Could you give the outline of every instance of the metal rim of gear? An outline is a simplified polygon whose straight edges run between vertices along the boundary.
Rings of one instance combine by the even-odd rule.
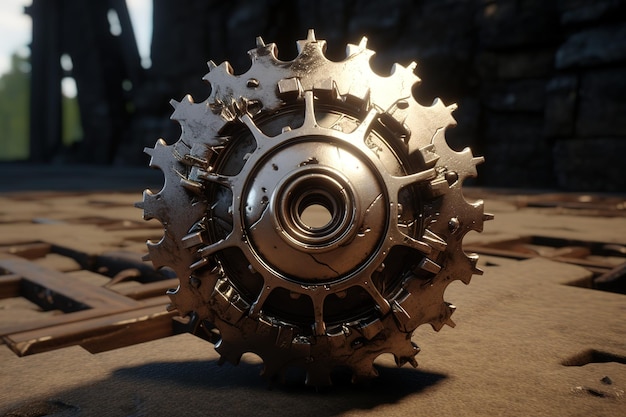
[[[236,364],[245,352],[255,353],[264,360],[264,374],[271,377],[283,375],[291,366],[305,369],[307,385],[328,385],[333,368],[350,367],[354,380],[375,376],[374,360],[383,353],[392,353],[399,367],[408,362],[414,366],[419,348],[410,340],[415,328],[428,322],[437,331],[445,324],[454,325],[450,317],[456,307],[442,300],[446,286],[456,279],[468,284],[472,274],[480,274],[477,255],[463,253],[462,239],[469,230],[482,231],[483,221],[493,217],[483,212],[483,201],[466,202],[460,186],[467,177],[476,177],[476,165],[484,161],[466,148],[459,153],[449,148],[444,138],[445,129],[455,125],[451,107],[436,99],[431,106],[419,105],[410,90],[421,81],[414,73],[415,63],[405,67],[395,63],[389,77],[377,76],[368,65],[374,52],[366,48],[366,37],[357,45],[348,45],[344,61],[334,62],[325,59],[325,41],[316,39],[312,29],[305,40],[298,41],[298,57],[288,62],[278,60],[276,46],[257,39],[257,47],[249,51],[252,63],[246,74],[236,75],[227,61],[218,66],[209,61],[210,72],[203,78],[212,86],[209,98],[198,104],[189,96],[173,104],[172,118],[182,126],[181,139],[169,146],[160,138],[155,147],[144,149],[151,157],[150,166],[164,171],[165,184],[157,194],[146,189],[141,204],[145,219],[157,218],[164,226],[164,236],[159,242],[148,242],[149,256],[156,268],[171,267],[179,277],[180,287],[169,292],[173,309],[216,327],[220,333],[215,347],[223,359]],[[303,211],[313,205],[324,208],[328,220],[314,224],[304,220]]]

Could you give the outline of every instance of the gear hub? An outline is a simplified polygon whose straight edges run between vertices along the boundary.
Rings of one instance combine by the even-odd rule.
[[[209,64],[210,72],[203,78],[212,86],[208,100],[196,104],[190,96],[172,104],[175,110],[172,116],[182,127],[181,139],[169,146],[162,139],[146,151],[151,157],[150,166],[162,169],[166,183],[157,194],[146,189],[143,198],[144,219],[157,218],[164,226],[164,237],[158,242],[148,242],[149,256],[156,268],[171,267],[179,277],[180,287],[169,292],[172,307],[210,333],[221,358],[236,364],[244,353],[253,352],[264,360],[264,373],[273,378],[293,367],[305,369],[307,385],[328,385],[333,368],[348,367],[356,380],[377,375],[372,361],[384,352],[393,354],[398,365],[413,364],[419,349],[410,338],[420,324],[430,323],[436,331],[448,323],[455,307],[442,299],[446,286],[455,279],[468,284],[472,274],[479,274],[476,255],[466,255],[462,249],[462,239],[469,230],[481,231],[485,216],[482,201],[468,203],[460,190],[464,179],[476,176],[476,167],[483,159],[474,157],[468,148],[458,153],[447,146],[443,132],[455,123],[451,114],[455,106],[446,106],[438,99],[430,106],[421,106],[410,91],[420,80],[414,73],[415,63],[405,67],[395,64],[389,77],[376,76],[368,65],[373,53],[363,39],[359,45],[348,45],[345,60],[335,63],[324,58],[325,41],[317,40],[311,30],[306,39],[297,42],[299,54],[293,61],[279,61],[275,44],[265,44],[260,38],[249,54],[253,63],[245,74],[235,75],[229,63]]]

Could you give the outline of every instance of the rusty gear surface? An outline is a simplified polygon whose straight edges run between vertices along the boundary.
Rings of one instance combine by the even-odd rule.
[[[395,63],[388,78],[374,74],[368,63],[374,52],[366,48],[366,39],[347,47],[346,58],[339,63],[325,59],[325,44],[310,31],[306,40],[297,41],[299,55],[290,62],[279,61],[276,46],[257,39],[256,48],[249,51],[252,64],[245,74],[235,75],[229,63],[209,64],[210,72],[203,78],[212,86],[209,98],[198,104],[189,96],[173,104],[173,117],[182,127],[181,139],[169,146],[161,139],[145,152],[151,156],[150,166],[162,169],[166,182],[158,194],[145,190],[141,206],[145,219],[156,218],[164,225],[164,237],[158,242],[148,242],[149,256],[155,267],[172,267],[181,285],[169,293],[172,305],[183,316],[192,316],[216,334],[215,347],[223,359],[237,364],[243,353],[253,352],[264,360],[264,374],[274,378],[292,367],[305,369],[307,385],[329,385],[331,371],[338,367],[350,368],[355,380],[377,375],[372,361],[384,352],[393,354],[399,366],[414,361],[419,349],[410,338],[420,324],[429,323],[436,331],[448,323],[455,307],[443,300],[444,289],[455,279],[468,284],[473,273],[478,275],[477,256],[464,254],[461,239],[470,230],[481,231],[485,218],[482,201],[466,202],[460,187],[466,178],[476,176],[476,165],[482,162],[467,148],[459,153],[449,148],[444,137],[445,128],[455,125],[451,107],[436,99],[431,106],[421,106],[410,91],[420,80],[414,73],[415,64],[404,67]]]

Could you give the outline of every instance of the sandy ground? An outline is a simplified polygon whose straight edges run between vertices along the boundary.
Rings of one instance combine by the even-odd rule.
[[[0,345],[0,416],[164,416],[168,415],[195,416],[411,416],[625,416],[626,408],[626,295],[568,285],[589,280],[591,273],[583,267],[539,257],[521,260],[484,255],[480,261],[485,274],[474,277],[469,286],[454,282],[446,292],[446,299],[459,307],[453,317],[458,326],[435,332],[428,326],[419,327],[412,338],[421,348],[418,368],[396,368],[391,357],[378,358],[379,377],[366,384],[353,385],[342,375],[337,376],[335,386],[318,390],[290,380],[284,385],[271,385],[258,374],[262,366],[255,355],[246,355],[240,366],[217,365],[218,355],[210,344],[187,333],[93,354],[78,345],[18,358],[7,345]],[[98,233],[95,226],[82,224],[85,239],[76,243],[76,236],[62,236],[51,222],[32,223],[32,218],[59,220],[94,215],[122,219],[140,219],[140,212],[130,206],[138,195],[105,193],[88,196],[54,196],[16,200],[9,196],[0,196],[0,245],[22,238],[56,239],[96,252],[125,243],[128,250],[142,251],[141,233],[136,230],[102,233],[98,239],[87,238]],[[484,234],[469,234],[465,244],[494,242],[521,236],[547,236],[624,245],[626,241],[626,221],[624,217],[604,217],[538,208],[518,208],[510,198],[487,198],[486,210],[496,214],[496,220],[487,224]],[[16,319],[11,311],[0,312],[0,323]],[[142,231],[158,235],[158,228]]]

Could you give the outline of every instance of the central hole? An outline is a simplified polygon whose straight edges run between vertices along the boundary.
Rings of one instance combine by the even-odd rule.
[[[316,229],[323,228],[331,222],[332,218],[332,214],[329,209],[324,206],[320,204],[313,204],[306,206],[300,215],[300,218],[303,224],[311,228]]]

